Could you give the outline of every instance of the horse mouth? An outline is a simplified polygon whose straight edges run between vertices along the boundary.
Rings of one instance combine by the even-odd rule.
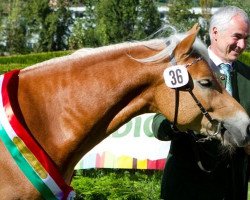
[[[228,118],[227,120],[222,122],[222,127],[221,132],[222,142],[227,145],[230,145],[236,147],[243,147],[247,145],[248,142],[249,144],[250,138],[250,122],[248,116],[247,117],[241,114],[240,115],[236,115],[235,117]]]

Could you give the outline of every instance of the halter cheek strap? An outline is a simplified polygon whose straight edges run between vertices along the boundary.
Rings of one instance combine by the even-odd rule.
[[[198,167],[203,171],[207,173],[211,173],[213,171],[211,170],[207,170],[203,165],[200,159],[199,153],[198,151],[197,142],[204,142],[214,137],[224,129],[221,122],[217,120],[212,118],[211,116],[201,103],[197,98],[192,91],[190,84],[189,83],[184,87],[186,87],[186,91],[188,91],[201,111],[201,112],[208,120],[214,128],[215,129],[213,133],[209,133],[207,129],[208,136],[206,138],[196,139],[195,135],[194,138],[195,140],[192,146],[194,151],[197,162]],[[174,121],[172,127],[173,131],[178,132],[180,132],[176,126],[177,122],[179,106],[179,88],[175,88],[175,110]],[[203,59],[200,57],[199,57],[191,63],[185,65],[188,67],[198,62]],[[174,57],[175,56],[171,56],[171,60],[170,61],[171,65],[177,65],[177,63]],[[194,135],[193,132],[192,132],[188,130],[187,132],[192,135]]]
[[[201,111],[201,112],[208,120],[211,124],[211,128],[213,128],[213,132],[212,133],[207,130],[207,134],[210,135],[206,138],[203,138],[197,141],[200,142],[204,142],[204,140],[211,139],[211,137],[215,137],[218,133],[220,133],[223,127],[221,122],[217,120],[212,118],[211,116],[205,108],[197,98],[192,91],[190,84],[189,83],[185,86],[186,90],[187,91],[188,91]],[[176,125],[177,123],[178,114],[179,106],[179,89],[177,88],[175,88],[175,112],[173,126],[173,130],[177,132],[179,131]],[[200,57],[199,57],[192,62],[185,65],[186,68],[198,62],[203,59]],[[177,65],[177,63],[175,58],[172,54],[170,62],[172,66],[173,65]]]

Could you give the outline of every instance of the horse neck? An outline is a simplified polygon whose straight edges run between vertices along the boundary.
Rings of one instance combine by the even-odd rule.
[[[128,57],[123,51],[112,55],[92,57],[87,59],[68,60],[64,62],[25,71],[20,73],[20,79],[18,96],[21,108],[26,122],[29,128],[36,138],[62,171],[68,180],[68,174],[72,173],[74,167],[83,155],[111,133],[133,117],[139,114],[150,111],[148,102],[151,102],[153,88],[151,83],[156,79],[155,74],[157,70],[148,64],[142,64]]]
[[[83,64],[91,69],[84,70],[88,75],[86,76],[91,77],[86,85],[88,86],[88,90],[94,94],[88,97],[92,99],[91,104],[93,115],[92,120],[98,122],[105,122],[105,124],[101,126],[106,135],[111,133],[134,116],[148,111],[148,106],[149,98],[152,97],[149,92],[152,87],[152,83],[155,77],[153,75],[155,71],[149,64],[144,65],[129,57],[125,51],[121,51],[113,54],[109,54],[107,57],[96,60],[92,63]],[[86,100],[83,105],[87,107]],[[138,50],[132,53],[137,53]],[[99,114],[101,110],[102,115]],[[100,96],[97,99],[96,96]]]

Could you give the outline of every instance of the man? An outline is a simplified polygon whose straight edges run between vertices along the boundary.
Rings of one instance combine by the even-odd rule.
[[[153,121],[152,128],[155,136],[161,140],[171,140],[171,145],[162,180],[161,191],[161,198],[168,200],[247,200],[247,184],[248,180],[247,169],[247,153],[250,153],[250,145],[245,148],[237,148],[235,152],[230,155],[223,152],[220,142],[216,140],[208,140],[204,142],[198,142],[198,139],[202,137],[201,135],[174,132],[171,127],[171,123],[166,120],[161,114],[156,114]],[[232,87],[228,91],[246,110],[250,115],[250,68],[236,60],[245,49],[247,45],[247,41],[250,31],[250,23],[247,14],[242,10],[233,6],[228,6],[219,9],[211,18],[209,31],[211,43],[208,49],[210,60],[210,67],[219,69],[222,73],[221,63],[229,64],[228,68],[232,68],[231,75],[227,77],[222,76],[222,79],[228,80]]]

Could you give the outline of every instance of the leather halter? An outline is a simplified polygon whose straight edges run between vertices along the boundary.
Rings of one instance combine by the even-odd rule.
[[[208,136],[204,138],[196,138],[194,132],[189,130],[185,132],[189,133],[189,134],[193,135],[194,141],[192,147],[194,151],[197,162],[198,167],[203,171],[207,173],[211,173],[216,167],[218,164],[217,162],[213,170],[207,170],[203,165],[200,159],[200,156],[197,148],[197,142],[204,142],[213,138],[216,137],[217,134],[222,133],[226,130],[225,129],[222,123],[222,122],[212,118],[211,116],[201,103],[197,98],[192,91],[190,84],[191,83],[186,83],[188,84],[184,86],[186,91],[188,91],[201,111],[201,112],[208,120],[211,124],[212,128],[214,127],[214,132],[212,133],[207,130],[206,129]],[[180,132],[176,126],[177,122],[179,103],[179,88],[175,88],[175,110],[174,121],[172,127],[172,129],[176,132]],[[192,62],[185,65],[186,68],[198,62],[203,58],[199,57]],[[177,63],[174,57],[174,55],[170,56],[170,61],[171,65],[177,65]]]
[[[206,131],[208,135],[206,138],[202,138],[197,140],[197,142],[203,142],[207,140],[209,140],[219,134],[223,128],[222,122],[212,118],[211,116],[205,108],[197,98],[192,91],[190,84],[191,83],[187,83],[184,87],[185,90],[188,91],[201,111],[201,112],[208,120],[211,124],[211,128],[213,128],[213,132],[212,133],[208,131],[208,128]],[[175,88],[175,112],[174,119],[172,127],[174,131],[179,132],[179,131],[176,125],[177,123],[179,103],[179,88]],[[187,68],[192,65],[202,60],[202,57],[198,57],[193,61],[194,62],[188,63],[184,66]],[[171,55],[170,57],[170,61],[171,65],[177,65],[176,59],[175,59],[174,55]]]

